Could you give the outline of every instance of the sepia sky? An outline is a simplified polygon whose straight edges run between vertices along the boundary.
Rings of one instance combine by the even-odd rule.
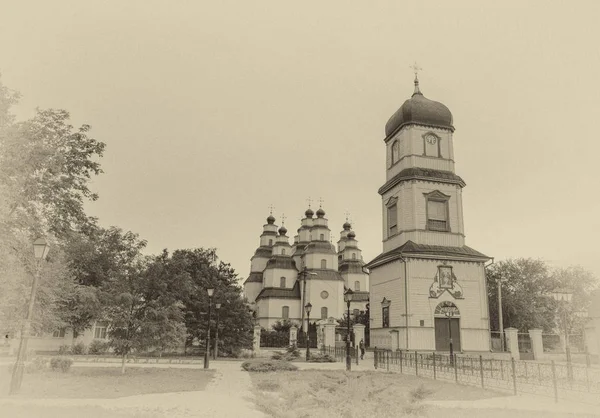
[[[148,239],[148,253],[192,247],[212,247],[245,278],[271,203],[279,226],[284,212],[291,242],[311,196],[315,210],[320,197],[336,241],[348,210],[366,262],[381,253],[381,199],[376,190],[385,182],[384,123],[413,92],[413,73],[409,67],[415,60],[423,69],[419,76],[425,97],[446,104],[454,115],[456,172],[468,183],[463,192],[466,244],[498,260],[510,257],[540,257],[554,266],[582,265],[600,277],[600,182],[598,173],[600,102],[600,2],[590,1],[314,1],[61,1],[0,0],[0,68],[3,83],[24,95],[17,109],[18,118],[31,117],[36,106],[69,109],[74,125],[91,124],[93,137],[108,144],[102,163],[105,173],[92,182],[101,199],[86,207],[105,226],[116,225]]]

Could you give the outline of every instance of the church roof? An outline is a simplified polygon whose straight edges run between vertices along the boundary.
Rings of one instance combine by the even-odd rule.
[[[249,283],[262,283],[263,279],[263,275],[262,272],[251,272],[247,279],[245,280],[244,284]]]
[[[295,261],[289,256],[283,255],[285,256],[279,255],[273,255],[267,262],[266,269],[277,268],[288,269],[292,269],[297,270]]]
[[[363,268],[364,263],[360,260],[345,260],[340,262],[339,269],[338,269],[340,273],[364,273]]]
[[[292,288],[263,288],[256,298],[256,301],[266,298],[287,299],[301,299],[300,288],[297,280]]]
[[[354,291],[353,294],[352,298],[352,302],[368,302],[369,300],[369,292],[367,291]]]
[[[344,280],[339,272],[333,270],[321,269],[308,269],[307,271],[310,273],[316,273],[316,275],[310,274],[306,276],[308,280],[329,280],[342,281]],[[299,278],[303,277],[302,273],[300,273]]]
[[[400,182],[411,180],[423,180],[451,184],[457,184],[463,187],[467,186],[461,177],[449,171],[437,170],[418,167],[411,167],[403,170],[388,181],[378,190],[378,194],[382,195]]]
[[[405,101],[401,107],[393,114],[386,124],[385,129],[386,138],[388,138],[404,126],[414,124],[431,127],[446,129],[454,131],[452,114],[448,108],[444,104],[428,99],[419,91],[418,80],[415,80],[415,91],[411,98]]]
[[[272,253],[272,248],[267,246],[262,246],[257,248],[255,252],[253,257],[260,257],[267,258],[271,257]]]
[[[427,258],[434,258],[437,256],[452,258],[458,260],[468,260],[485,261],[491,258],[467,246],[457,247],[417,244],[410,240],[401,246],[381,254],[367,264],[365,268],[371,268],[375,266],[384,264],[404,256],[417,258],[420,256]]]
[[[305,254],[314,253],[318,253],[337,254],[334,245],[327,241],[312,241],[305,247],[303,253]]]

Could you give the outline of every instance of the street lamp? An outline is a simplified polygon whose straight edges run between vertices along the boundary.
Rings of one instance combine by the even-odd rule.
[[[26,355],[28,338],[29,336],[34,305],[41,267],[41,260],[45,259],[49,250],[49,246],[43,238],[39,238],[33,242],[35,260],[37,260],[31,291],[26,319],[22,329],[16,364],[15,364],[11,378],[10,395],[15,394],[20,390],[21,386],[24,368],[24,363]]]
[[[450,309],[447,309],[444,313],[444,314],[448,319],[449,341],[449,347],[450,365],[454,365],[453,346],[452,334],[451,325],[451,320],[454,315],[454,311]]]
[[[209,298],[208,320],[207,327],[207,335],[206,348],[204,362],[204,369],[208,369],[209,367],[209,362],[210,340],[210,332],[211,330],[210,325],[211,315],[212,301],[212,297],[214,292],[214,288],[208,288],[207,291]]]
[[[221,304],[222,303],[217,303],[215,304],[216,312],[216,330],[214,348],[214,352],[213,357],[216,361],[218,354],[218,343],[219,323],[219,315]]]
[[[505,341],[504,340],[503,316],[502,301],[502,283],[506,281],[506,279],[501,277],[497,279],[498,297],[498,312],[499,328],[501,344],[501,352],[504,352]]]
[[[306,343],[306,361],[309,361],[310,357],[310,342],[309,344],[310,336],[309,328],[310,326],[310,314],[312,307],[312,303],[311,305],[310,302],[305,305],[305,309],[307,314],[307,322]]]
[[[346,370],[351,372],[351,366],[350,345],[351,334],[350,327],[350,305],[352,301],[354,292],[349,288],[344,294],[344,299],[347,305],[347,328],[346,351]]]
[[[567,304],[571,301],[573,293],[565,289],[554,290],[551,294],[553,298],[560,303],[562,316],[562,320],[564,329],[565,337],[565,349],[567,364],[568,375],[569,379],[572,379],[571,355],[569,343],[569,339],[567,319]]]

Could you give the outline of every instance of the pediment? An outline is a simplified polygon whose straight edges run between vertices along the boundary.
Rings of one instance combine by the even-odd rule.
[[[429,193],[424,193],[424,196],[429,199],[435,199],[446,200],[450,199],[451,195],[447,195],[438,190],[436,190]]]
[[[398,200],[398,197],[394,196],[393,196],[386,201],[385,205],[386,207],[390,207],[396,204]]]

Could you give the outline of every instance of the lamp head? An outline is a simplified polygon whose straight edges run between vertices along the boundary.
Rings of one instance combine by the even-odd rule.
[[[349,290],[348,288],[344,294],[344,300],[348,303],[352,302],[353,298],[353,296],[354,292],[349,288]]]
[[[310,302],[306,304],[305,307],[307,313],[310,314],[312,308],[312,304]]]
[[[212,288],[208,288],[207,291],[209,297],[212,297],[214,292],[214,289]]]
[[[34,255],[37,260],[45,259],[47,255],[49,250],[49,246],[45,239],[43,238],[39,238],[34,241],[33,245],[34,249]]]
[[[216,303],[215,307],[216,307],[217,310],[220,309],[221,305],[221,303]]]

